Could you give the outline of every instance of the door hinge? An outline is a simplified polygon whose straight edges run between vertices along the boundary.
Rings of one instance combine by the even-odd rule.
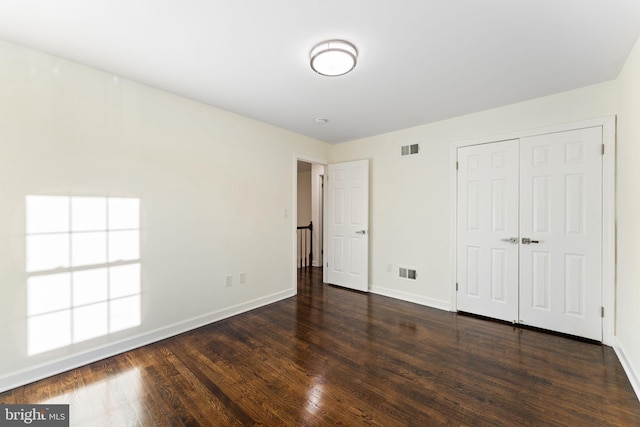
[[[459,287],[458,283],[456,283],[456,291],[458,291]]]
[[[329,265],[327,261],[326,264],[327,269]]]
[[[459,167],[459,163],[457,160],[456,162],[456,169],[457,171]]]
[[[605,145],[603,144],[601,144],[601,154],[604,155],[605,153]]]
[[[604,307],[601,307],[601,317],[604,318],[604,314],[605,312]]]

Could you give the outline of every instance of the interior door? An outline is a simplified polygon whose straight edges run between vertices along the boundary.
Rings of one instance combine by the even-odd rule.
[[[601,127],[596,127],[525,138],[521,139],[520,188],[520,226],[521,230],[520,261],[520,323],[602,341],[601,307],[602,303],[602,157],[601,153],[602,135]]]
[[[361,291],[368,291],[368,254],[369,170],[368,159],[350,162],[328,165],[326,177],[327,193],[327,205],[325,211],[325,232],[327,236],[327,246],[325,250],[325,267],[327,271],[326,278],[327,282],[333,284]]]
[[[514,322],[518,317],[518,140],[511,140],[496,143],[458,148],[458,161],[457,276],[458,283],[457,304],[458,310]]]

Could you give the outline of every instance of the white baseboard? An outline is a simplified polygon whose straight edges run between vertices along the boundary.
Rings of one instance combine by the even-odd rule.
[[[625,352],[624,347],[620,342],[616,336],[614,340],[613,348],[624,369],[631,384],[639,401],[640,401],[640,371],[636,370],[631,362],[627,357]]]
[[[109,344],[67,357],[61,358],[26,369],[10,373],[0,377],[0,393],[53,375],[54,375],[146,345],[195,329],[202,326],[258,308],[296,295],[293,290],[286,290],[252,300],[247,302],[199,316]]]
[[[410,302],[430,307],[447,311],[451,311],[451,303],[448,301],[430,298],[419,295],[382,287],[374,286],[370,286],[370,292],[377,294]]]

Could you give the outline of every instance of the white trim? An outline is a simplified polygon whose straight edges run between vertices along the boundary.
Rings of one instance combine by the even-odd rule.
[[[376,294],[414,303],[425,306],[446,311],[451,311],[451,305],[448,301],[431,298],[415,294],[382,287],[371,285],[370,288],[370,292]]]
[[[614,338],[613,348],[632,386],[639,401],[640,401],[640,371],[636,370],[632,364],[629,358],[626,357],[626,353],[622,344],[617,338]]]
[[[546,127],[530,129],[502,134],[460,141],[452,143],[452,148],[456,149],[460,147],[496,142],[513,139],[518,139],[527,137],[567,131],[607,125],[609,122],[615,124],[615,116],[607,116],[601,118],[591,119]]]
[[[615,116],[604,117],[542,128],[532,129],[462,141],[451,144],[450,150],[450,215],[452,219],[450,232],[452,244],[451,255],[451,311],[457,311],[457,299],[456,292],[457,270],[456,259],[457,249],[457,173],[456,169],[457,155],[457,149],[461,147],[490,143],[508,140],[593,127],[602,127],[604,150],[602,174],[603,184],[602,202],[603,206],[602,255],[602,303],[605,310],[605,316],[603,320],[603,343],[609,346],[613,345],[615,318],[615,163],[616,139],[615,135],[616,121]]]
[[[49,377],[100,360],[156,342],[251,310],[265,306],[295,295],[291,290],[285,290],[243,303],[179,322],[135,336],[67,357],[61,358],[25,369],[7,374],[0,378],[0,393],[47,377]]]
[[[457,167],[458,163],[457,158],[457,148],[462,145],[456,143],[450,144],[450,219],[450,241],[452,242],[450,255],[451,275],[450,291],[451,293],[451,311],[457,312],[457,227]]]
[[[616,146],[616,116],[604,118],[602,123],[603,141],[605,148],[603,159],[602,180],[603,191],[602,196],[603,209],[602,214],[602,279],[603,289],[602,302],[605,309],[605,316],[603,320],[603,343],[610,346],[614,344],[615,330],[615,282],[616,278],[615,267],[616,240],[615,219],[615,168]]]
[[[328,192],[323,188],[323,248],[324,251],[322,259],[323,275],[322,281],[325,283],[327,282],[327,277],[328,269],[324,267],[328,264],[328,257],[327,255],[329,247],[328,244],[328,236],[326,232],[326,227],[327,223],[326,219],[328,214],[326,208],[328,200]],[[324,179],[323,183],[328,189],[328,165],[325,165],[325,171],[323,179]]]

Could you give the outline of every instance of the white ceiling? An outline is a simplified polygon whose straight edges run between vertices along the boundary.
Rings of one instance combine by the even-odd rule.
[[[640,36],[640,0],[209,0],[0,0],[0,38],[50,53],[130,79],[332,143],[337,143],[426,123],[615,79],[636,39]],[[339,77],[321,77],[310,70],[308,52],[317,42],[334,38],[349,40],[359,48],[359,61],[353,73]],[[329,124],[314,124],[316,117],[329,118]]]

